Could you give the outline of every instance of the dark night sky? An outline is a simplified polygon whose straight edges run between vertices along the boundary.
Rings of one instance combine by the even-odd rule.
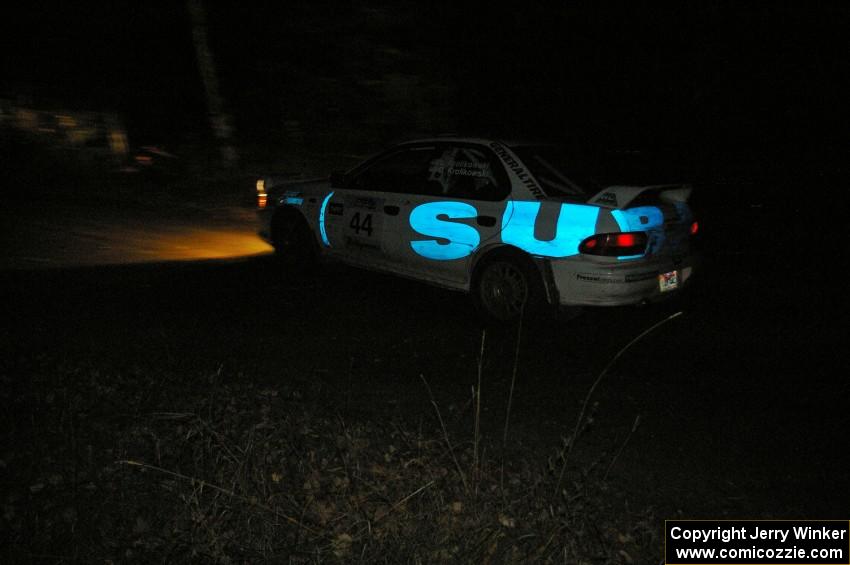
[[[484,4],[434,8],[423,3],[339,2],[276,3],[274,7],[245,6],[238,2],[207,2],[212,45],[228,107],[234,114],[241,139],[260,143],[279,140],[284,122],[296,122],[301,129],[346,132],[367,130],[377,137],[459,128],[511,135],[575,135],[611,145],[671,146],[696,153],[809,151],[848,144],[847,31],[850,13],[847,3],[807,7],[805,3],[761,3],[753,6],[711,2],[601,9],[597,3],[495,8]],[[43,2],[5,22],[13,27],[4,36],[1,96],[12,97],[24,93],[62,105],[120,110],[136,137],[178,139],[205,129],[202,91],[195,64],[188,17],[184,1],[153,1],[132,4]]]

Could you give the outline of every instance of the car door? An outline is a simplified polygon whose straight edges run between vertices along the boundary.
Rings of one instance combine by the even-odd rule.
[[[386,246],[393,246],[399,230],[397,225],[407,194],[421,191],[420,185],[426,181],[426,171],[436,149],[434,145],[412,145],[394,149],[372,160],[353,172],[345,183],[345,187],[334,192],[326,206],[324,220],[328,235],[328,252],[347,262],[362,266],[394,271]]]
[[[461,287],[467,284],[470,258],[477,249],[498,236],[506,198],[510,191],[509,180],[500,162],[488,148],[474,143],[442,143],[437,145],[426,169],[424,182],[417,185],[420,189],[401,196],[397,220],[388,225],[388,237],[384,249],[392,269],[402,274],[448,286]]]

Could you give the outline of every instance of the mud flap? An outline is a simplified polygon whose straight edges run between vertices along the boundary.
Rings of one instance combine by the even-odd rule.
[[[544,288],[546,301],[549,305],[557,307],[560,303],[560,295],[555,282],[553,271],[551,265],[551,260],[544,258],[534,258],[534,262],[537,268],[540,273]]]

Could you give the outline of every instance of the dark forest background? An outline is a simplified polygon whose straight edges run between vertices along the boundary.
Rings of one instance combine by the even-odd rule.
[[[835,166],[848,156],[846,32],[850,18],[848,4],[763,3],[751,4],[712,2],[616,6],[593,3],[545,3],[497,6],[484,4],[437,5],[421,2],[323,2],[271,3],[205,2],[210,43],[227,112],[233,115],[236,138],[243,147],[285,151],[290,148],[343,154],[373,151],[403,137],[451,131],[483,133],[513,138],[533,136],[577,139],[611,148],[670,148],[677,158],[706,170],[751,171]],[[0,96],[34,103],[115,111],[124,117],[133,142],[172,145],[209,141],[210,135],[186,2],[155,1],[139,3],[38,3],[6,19]]]

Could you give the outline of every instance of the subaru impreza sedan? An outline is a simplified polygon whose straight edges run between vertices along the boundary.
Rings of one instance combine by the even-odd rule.
[[[271,175],[257,180],[259,235],[271,244],[285,269],[304,270],[317,261],[332,260],[389,273],[468,293],[477,311],[488,321],[507,322],[548,307],[632,305],[659,300],[679,293],[691,278],[695,264],[691,240],[698,228],[687,203],[692,188],[683,184],[603,182],[560,146],[463,137],[440,137],[401,143],[350,170],[317,180],[293,182]]]

